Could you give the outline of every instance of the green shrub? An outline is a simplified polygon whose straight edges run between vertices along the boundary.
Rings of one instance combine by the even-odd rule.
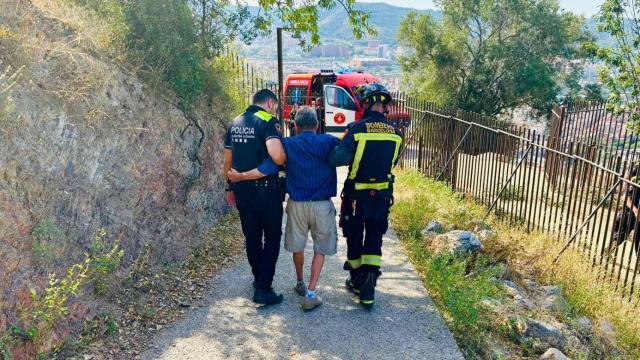
[[[98,231],[98,232],[92,244],[91,253],[86,256],[90,260],[88,264],[90,277],[93,283],[94,291],[99,295],[103,295],[106,291],[108,278],[119,266],[124,253],[117,243],[112,246],[110,250],[106,250],[104,239],[106,235],[106,230],[102,229]]]
[[[26,340],[38,343],[46,332],[53,328],[58,320],[68,315],[69,310],[68,303],[70,299],[78,296],[82,288],[92,283],[97,292],[102,291],[106,288],[106,278],[117,269],[124,254],[117,243],[110,248],[106,248],[103,240],[106,234],[103,228],[96,235],[90,252],[86,253],[83,262],[71,265],[61,278],[55,274],[49,274],[48,285],[40,291],[34,289],[30,290],[32,304],[27,308],[23,308],[22,321],[22,326],[12,325],[9,330],[0,334],[0,353],[9,343],[18,339]],[[49,226],[46,222],[41,227],[37,227],[39,232],[47,233]],[[107,323],[107,330],[117,325]]]
[[[176,94],[182,102],[183,107],[188,108],[196,98],[203,94],[205,88],[206,66],[205,58],[198,44],[197,27],[192,11],[185,0],[168,0],[159,2],[154,0],[137,0],[129,2],[125,9],[125,15],[131,29],[129,36],[129,46],[140,55],[147,66],[161,71],[165,80],[171,84]]]

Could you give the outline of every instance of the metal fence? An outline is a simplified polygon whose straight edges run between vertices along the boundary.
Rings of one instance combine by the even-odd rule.
[[[223,55],[229,63],[235,84],[247,106],[251,103],[252,97],[254,93],[261,89],[269,89],[273,91],[277,94],[279,93],[278,86],[277,75],[252,64],[236,53],[228,49],[226,49]]]
[[[572,106],[554,109],[559,119],[550,119],[550,133],[546,134],[472,113],[443,107],[396,93],[399,103],[396,111],[410,113],[412,120],[411,125],[404,127],[405,143],[400,166],[419,170],[428,177],[448,182],[455,190],[469,195],[488,206],[487,216],[492,211],[512,223],[521,225],[529,231],[538,230],[551,234],[567,248],[579,249],[594,267],[599,267],[620,290],[629,295],[639,293],[637,279],[640,269],[638,253],[640,230],[636,214],[640,201],[640,187],[635,180],[636,144],[627,132],[624,119],[612,120],[610,113],[607,124],[597,123],[595,115],[587,112],[585,107]],[[595,109],[606,115],[606,110],[602,104]],[[581,120],[586,114],[589,122]]]

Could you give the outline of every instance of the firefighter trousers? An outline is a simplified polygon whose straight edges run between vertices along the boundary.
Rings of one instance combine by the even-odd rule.
[[[280,248],[280,241],[282,233],[282,223],[283,209],[279,192],[276,186],[262,187],[256,186],[254,182],[234,184],[234,193],[243,231],[246,241],[246,247],[247,257],[258,289],[269,290],[272,284]]]
[[[341,210],[341,224],[347,243],[347,262],[345,266],[345,270],[353,270],[377,272],[381,266],[382,246],[383,237],[388,229],[388,217],[391,204],[391,195],[373,192],[364,194],[364,196],[351,197],[343,195]]]

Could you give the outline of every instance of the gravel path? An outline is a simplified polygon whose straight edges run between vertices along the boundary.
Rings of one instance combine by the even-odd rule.
[[[345,238],[339,238],[338,255],[327,258],[318,289],[324,303],[320,308],[305,314],[300,308],[301,298],[293,292],[295,274],[290,254],[282,248],[273,288],[284,293],[285,299],[282,304],[269,307],[259,307],[250,301],[252,290],[249,266],[245,259],[218,273],[212,283],[208,297],[208,306],[191,311],[184,320],[162,331],[153,342],[151,349],[142,355],[143,359],[378,359],[463,359],[457,345],[423,286],[419,277],[405,256],[401,245],[393,232],[389,230],[383,246],[383,274],[376,290],[376,305],[371,312],[364,311],[353,296],[344,287],[344,281],[348,273],[342,270],[346,249]],[[306,248],[307,262],[312,258],[311,240]],[[345,170],[341,167],[340,178],[344,180]],[[308,273],[308,263],[304,270]]]

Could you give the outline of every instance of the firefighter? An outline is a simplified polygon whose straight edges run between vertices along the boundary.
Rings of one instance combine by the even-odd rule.
[[[230,204],[236,206],[239,212],[243,233],[245,237],[247,257],[254,277],[254,291],[253,301],[260,304],[275,304],[282,301],[283,296],[274,292],[272,285],[280,244],[283,209],[278,186],[278,178],[276,174],[256,180],[243,181],[232,184],[228,180],[227,197]],[[278,99],[271,90],[264,89],[257,92],[253,97],[253,105],[249,106],[244,113],[235,118],[227,131],[224,145],[225,149],[224,153],[225,157],[223,173],[227,175],[232,168],[239,172],[247,171],[256,168],[269,156],[277,166],[284,164],[286,157],[280,138],[278,119],[274,117],[278,106]]]
[[[399,131],[385,120],[392,97],[385,87],[377,83],[373,83],[358,87],[356,93],[365,110],[362,120],[348,126],[343,141],[335,148],[330,157],[330,162],[336,166],[349,165],[349,172],[341,196],[342,200],[340,224],[347,241],[347,259],[343,268],[351,273],[345,284],[349,290],[359,295],[360,303],[369,310],[373,305],[375,289],[380,274],[382,238],[388,228],[388,214],[393,201],[393,179],[392,170],[397,163],[402,138]]]

